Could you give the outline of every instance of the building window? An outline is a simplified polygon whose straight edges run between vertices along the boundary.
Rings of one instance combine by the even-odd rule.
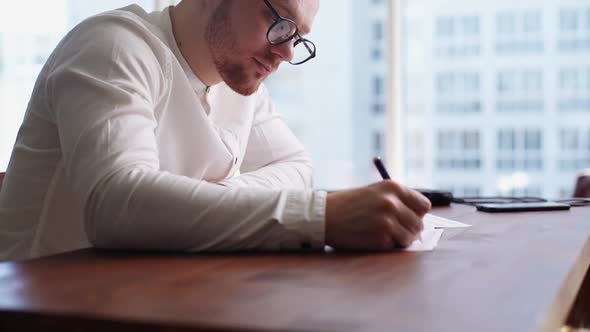
[[[542,53],[544,50],[542,12],[537,10],[521,11],[501,12],[496,15],[496,52],[501,55],[519,54],[526,53]]]
[[[537,33],[541,32],[542,28],[542,26],[541,13],[537,11],[532,11],[534,12],[525,12],[523,18],[523,33],[527,34],[530,33]]]
[[[497,155],[496,166],[498,170],[502,172],[511,171],[539,171],[543,169],[543,138],[542,131],[538,129],[525,129],[521,130],[511,129],[500,129],[497,135]]]
[[[377,131],[373,133],[373,147],[374,155],[381,155],[384,149],[383,142],[384,135],[382,131]]]
[[[377,47],[376,47],[372,49],[371,56],[374,61],[379,61],[383,59],[383,56],[381,48]]]
[[[385,104],[381,103],[376,103],[372,105],[372,110],[375,115],[381,115],[385,113],[386,109]]]
[[[577,128],[573,127],[563,128],[560,130],[559,141],[560,150],[558,164],[559,170],[565,172],[575,172],[583,169],[590,168],[590,129]]]
[[[559,20],[560,24],[559,24],[561,32],[576,32],[578,29],[578,12],[574,9],[562,9],[560,11]]]
[[[562,8],[559,13],[558,49],[562,52],[566,53],[590,50],[590,19],[589,8],[579,7],[570,7],[566,8]]]
[[[480,17],[473,15],[466,15],[462,16],[442,16],[436,18],[435,28],[436,44],[435,52],[439,57],[446,58],[453,58],[479,55],[481,47],[480,34]]]
[[[482,111],[481,98],[480,74],[471,72],[444,72],[437,74],[436,78],[437,110],[443,113],[476,113]]]
[[[479,17],[475,16],[466,16],[461,18],[463,32],[465,36],[478,37],[480,32],[479,19]]]
[[[447,1],[435,5],[429,0],[404,0],[404,12],[392,22],[404,35],[395,45],[402,45],[401,64],[395,78],[400,80],[400,95],[392,100],[404,100],[401,122],[405,123],[404,142],[409,142],[413,130],[420,128],[425,136],[424,170],[411,169],[412,150],[405,148],[404,156],[408,184],[413,186],[448,187],[459,193],[468,185],[480,186],[482,195],[496,195],[499,188],[509,188],[506,194],[516,189],[521,194],[541,193],[547,197],[557,197],[561,188],[572,189],[577,171],[589,166],[585,160],[589,155],[590,105],[590,1],[586,0],[524,0],[514,6],[492,1]],[[446,159],[443,154],[460,146],[461,137],[444,131],[480,130],[481,170],[474,172],[456,172],[453,167],[461,164],[451,151]],[[479,93],[471,93],[463,87],[464,74],[479,74]],[[560,129],[577,128],[577,134],[566,134],[561,138]],[[472,29],[468,17],[478,17],[478,28]],[[481,46],[480,52],[469,53],[468,46]],[[512,185],[501,187],[501,178]],[[529,184],[522,180],[528,175]]]
[[[496,27],[498,35],[511,35],[515,33],[516,29],[515,19],[515,15],[512,13],[502,13],[498,14],[496,19],[497,21]]]
[[[481,145],[479,132],[475,130],[439,130],[437,138],[437,157],[437,168],[444,170],[477,170],[481,168],[481,155],[480,147]]]
[[[545,107],[544,102],[545,96],[543,92],[543,72],[539,69],[505,69],[498,72],[496,78],[496,112],[543,112]]]
[[[374,41],[379,42],[381,42],[384,38],[384,26],[383,22],[378,21],[373,23],[373,35]]]
[[[436,31],[437,36],[441,38],[445,38],[452,37],[454,33],[454,21],[452,17],[438,17],[436,23]]]
[[[384,81],[383,77],[376,76],[378,77],[374,77],[373,84],[373,93],[375,97],[380,97],[383,95],[384,91]]]
[[[590,111],[590,67],[568,67],[560,69],[558,83],[558,103],[557,107],[559,111],[565,112],[580,111]]]

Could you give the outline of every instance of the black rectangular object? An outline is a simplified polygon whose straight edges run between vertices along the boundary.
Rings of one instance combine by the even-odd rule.
[[[564,210],[570,210],[570,205],[560,203],[552,202],[528,202],[526,203],[498,203],[476,204],[477,210],[485,212],[516,212],[539,211]]]

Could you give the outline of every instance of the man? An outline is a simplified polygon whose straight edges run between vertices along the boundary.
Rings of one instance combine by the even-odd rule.
[[[178,6],[148,14],[136,5],[98,15],[81,23],[64,38],[49,58],[38,79],[14,149],[0,196],[0,259],[24,259],[92,246],[116,249],[188,251],[273,250],[321,249],[327,244],[337,249],[386,250],[410,244],[422,229],[422,218],[431,205],[423,196],[390,180],[361,188],[329,194],[312,190],[312,166],[306,152],[276,113],[261,82],[284,62],[301,63],[314,57],[315,45],[302,37],[309,32],[319,6],[319,0],[232,1],[228,0],[183,0]]]

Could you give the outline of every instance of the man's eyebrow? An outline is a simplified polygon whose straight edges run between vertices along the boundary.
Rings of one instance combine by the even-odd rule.
[[[301,34],[301,35],[305,35],[309,33],[310,32],[308,28],[299,24],[298,19],[300,18],[296,16],[292,9],[286,6],[281,2],[275,1],[274,6],[277,7],[281,8],[288,16],[281,15],[292,20],[297,23],[298,27],[300,28]]]

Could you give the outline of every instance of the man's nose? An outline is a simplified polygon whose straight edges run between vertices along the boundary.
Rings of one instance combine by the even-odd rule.
[[[292,60],[294,56],[294,40],[290,40],[290,41],[277,45],[271,45],[271,53],[272,53],[280,57],[282,61],[284,61],[288,62]]]

